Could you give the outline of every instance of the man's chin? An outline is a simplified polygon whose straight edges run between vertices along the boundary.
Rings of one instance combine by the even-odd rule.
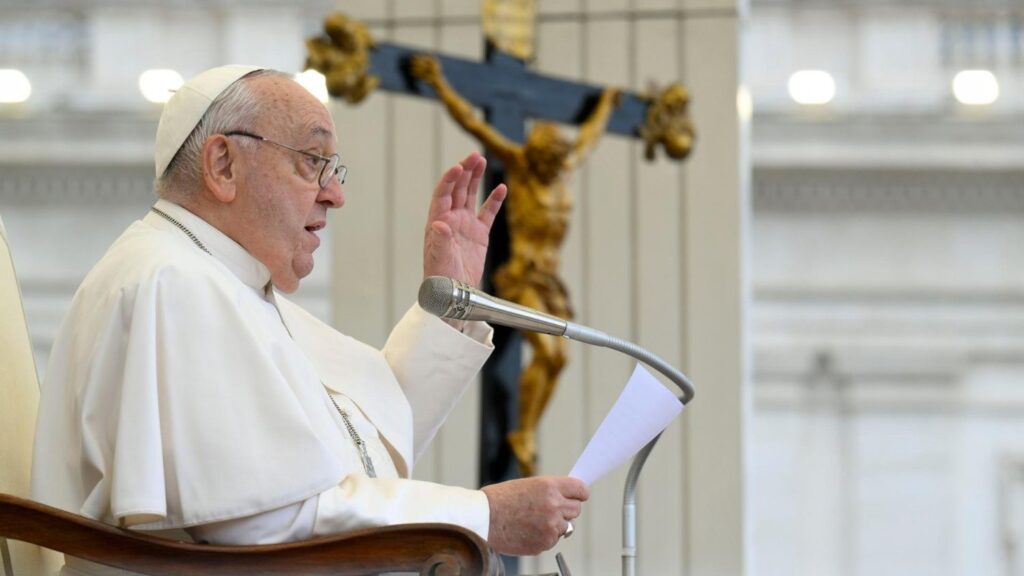
[[[289,271],[276,274],[272,273],[271,278],[271,282],[276,290],[289,294],[293,293],[299,289],[301,278],[307,274],[300,275],[290,269]]]
[[[292,294],[297,291],[299,286],[299,282],[297,281],[292,284],[287,284],[272,282],[275,290],[282,293],[288,294]]]
[[[288,294],[293,294],[299,287],[300,279],[291,275],[285,278],[281,278],[277,276],[272,276],[271,282],[276,290]]]
[[[314,265],[312,254],[307,257],[293,262],[291,270],[286,273],[277,274],[273,274],[271,279],[276,289],[282,292],[290,294],[295,292],[299,287],[300,281],[312,272]]]

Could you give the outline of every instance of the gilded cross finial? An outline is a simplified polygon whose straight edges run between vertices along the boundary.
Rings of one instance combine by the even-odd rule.
[[[659,93],[656,87],[652,84],[649,97],[650,103],[647,111],[645,123],[638,131],[645,144],[645,159],[654,161],[656,147],[661,144],[670,158],[678,160],[685,158],[691,151],[695,136],[693,126],[688,114],[689,96],[687,89],[678,83],[672,83]]]
[[[533,61],[534,55],[536,0],[484,0],[481,12],[482,25],[485,37],[500,50],[510,54],[523,61]]]
[[[324,19],[324,35],[306,40],[307,56],[306,67],[314,69],[325,75],[327,88],[330,95],[343,98],[352,105],[361,101],[379,85],[379,79],[369,73],[370,59],[370,51],[376,44],[368,29],[364,24],[341,13],[332,13]]]

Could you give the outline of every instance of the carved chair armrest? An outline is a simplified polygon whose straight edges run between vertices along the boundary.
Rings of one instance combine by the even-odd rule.
[[[102,564],[155,576],[216,574],[220,576],[283,575],[361,575],[392,571],[417,571],[421,574],[470,575],[491,574],[498,562],[491,562],[487,546],[479,536],[461,527],[443,524],[411,524],[361,530],[336,536],[283,544],[252,546],[216,546],[173,541],[115,527],[32,501],[0,493],[0,537],[27,542]]]

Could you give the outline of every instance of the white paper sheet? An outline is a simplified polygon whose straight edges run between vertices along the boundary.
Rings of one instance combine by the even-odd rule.
[[[642,366],[638,364],[621,394],[585,448],[569,475],[584,481],[588,486],[637,453],[640,449],[661,432],[681,413],[683,406],[679,399]]]

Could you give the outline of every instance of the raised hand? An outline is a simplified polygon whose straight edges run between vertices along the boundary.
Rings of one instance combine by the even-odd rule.
[[[476,194],[486,166],[486,160],[478,153],[474,152],[446,172],[436,186],[430,204],[425,230],[423,263],[424,277],[439,275],[453,278],[472,286],[480,286],[489,239],[489,233],[496,215],[507,193],[505,184],[497,186],[478,210],[476,204]]]

